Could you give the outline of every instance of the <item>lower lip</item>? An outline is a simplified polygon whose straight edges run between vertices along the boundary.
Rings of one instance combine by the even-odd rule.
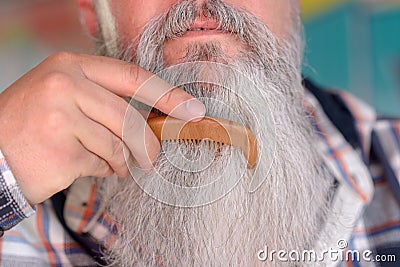
[[[181,37],[196,37],[207,36],[218,35],[225,34],[225,33],[219,30],[200,30],[198,31],[188,31]]]

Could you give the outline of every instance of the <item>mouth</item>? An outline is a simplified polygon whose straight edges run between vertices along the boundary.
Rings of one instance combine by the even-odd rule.
[[[226,34],[227,32],[221,29],[221,27],[216,21],[210,20],[196,20],[195,22],[191,24],[189,28],[177,35],[180,37],[193,37],[208,36],[213,35]]]
[[[219,24],[216,22],[212,20],[197,20],[192,24],[188,30],[189,31],[201,31],[216,30],[219,28]]]

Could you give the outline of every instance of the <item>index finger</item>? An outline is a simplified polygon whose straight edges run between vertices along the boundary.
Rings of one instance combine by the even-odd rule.
[[[86,55],[82,55],[79,64],[85,77],[112,92],[122,97],[131,97],[149,106],[154,107],[167,114],[180,119],[190,121],[195,121],[199,120],[205,116],[205,106],[195,98],[181,89],[175,87],[169,84],[154,74],[136,65],[119,60],[107,57]]]

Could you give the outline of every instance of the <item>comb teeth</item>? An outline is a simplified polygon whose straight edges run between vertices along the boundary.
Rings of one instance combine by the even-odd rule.
[[[229,146],[227,144],[206,139],[201,140],[197,139],[172,139],[164,140],[160,138],[161,141],[167,144],[175,143],[182,144],[191,145],[189,144],[194,144],[198,146],[204,144],[210,148],[210,149],[213,148],[216,150],[218,149],[222,149]]]
[[[163,116],[152,118],[147,121],[150,127],[157,137],[159,141],[170,143],[174,142],[188,144],[193,144],[198,145],[205,142],[210,148],[212,148],[219,153],[227,147],[231,146],[240,147],[248,163],[248,168],[254,168],[258,157],[257,142],[254,136],[249,129],[242,125],[228,120],[206,117],[199,122],[187,122],[170,117]]]

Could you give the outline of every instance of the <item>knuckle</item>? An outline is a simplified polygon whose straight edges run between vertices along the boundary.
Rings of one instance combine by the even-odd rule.
[[[73,176],[73,178],[78,178],[78,175],[74,176],[73,174],[81,169],[77,166],[79,162],[84,162],[85,158],[76,146],[70,145],[63,145],[62,142],[57,142],[53,145],[49,154],[52,163],[64,176],[68,177]]]
[[[102,178],[111,176],[114,172],[111,168],[107,167],[107,168],[100,177]]]
[[[131,97],[133,98],[138,91],[140,87],[145,80],[141,78],[139,67],[129,63],[124,63],[124,65],[122,68],[121,83],[124,84],[130,85],[131,87],[130,91],[125,93],[126,98],[127,97]]]
[[[125,167],[122,167],[118,170],[117,175],[120,177],[128,177],[130,174],[130,170],[129,172],[128,167],[124,166]]]
[[[78,54],[71,52],[57,52],[49,57],[48,60],[49,61],[52,63],[69,64],[75,61],[78,56]]]
[[[123,143],[120,139],[113,136],[111,139],[111,146],[109,158],[111,159],[118,160],[122,158],[123,156]]]
[[[96,156],[90,153],[79,153],[72,157],[74,158],[71,166],[75,166],[77,173],[78,173],[76,178],[80,177],[78,178],[89,176],[97,176],[98,173],[100,173],[102,165],[101,162],[102,160]]]
[[[103,160],[96,160],[94,170],[95,176],[100,177],[100,178],[105,177],[110,175],[110,169],[111,169],[107,163]]]
[[[132,64],[126,63],[124,63],[124,65],[122,68],[122,81],[123,83],[132,84],[132,83],[134,84],[138,82],[139,80],[139,68],[136,66]]]
[[[139,113],[134,110],[130,108],[129,108],[126,113],[124,120],[124,126],[123,131],[124,136],[128,137],[128,138],[137,133],[142,129],[144,132],[144,127],[141,126],[143,118]]]
[[[47,92],[53,97],[59,95],[59,93],[61,93],[65,92],[65,89],[73,87],[73,81],[71,77],[67,74],[60,72],[52,72],[45,75],[42,80],[44,90],[48,90]]]
[[[178,98],[178,95],[179,89],[175,88],[166,92],[157,102],[155,107],[159,109],[162,108],[167,111],[169,112],[170,111],[174,108],[177,102],[181,98]]]
[[[55,135],[61,131],[66,129],[67,127],[65,126],[69,125],[70,121],[69,115],[64,111],[60,109],[53,109],[43,114],[43,116],[42,120],[44,123],[46,131]]]

